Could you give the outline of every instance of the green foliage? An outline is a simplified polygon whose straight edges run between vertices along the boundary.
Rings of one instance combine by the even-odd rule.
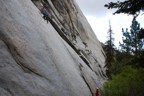
[[[140,53],[139,57],[136,57],[132,60],[131,60],[134,67],[140,68],[144,68],[144,49],[142,49]]]
[[[144,29],[142,27],[138,36],[139,38],[140,39],[144,39]]]
[[[123,28],[122,27],[123,38],[122,36],[123,43],[120,43],[120,46],[122,50],[123,51],[127,53],[131,53],[130,52],[131,47],[130,49],[131,38],[130,33],[129,33],[127,28],[125,32]]]
[[[121,73],[117,75],[113,75],[112,78],[112,79],[105,83],[104,89],[103,89],[105,96],[144,96],[144,90],[143,92],[144,85],[143,87],[144,83],[144,79],[143,72],[140,71],[140,70],[133,68],[130,66],[126,66],[122,71]]]
[[[125,67],[127,65],[131,64],[132,59],[133,61],[133,56],[129,54],[126,53],[128,52],[124,52],[117,50],[115,50],[115,61],[112,62],[112,65],[110,69],[109,70],[110,74],[112,75],[116,75],[120,73],[122,71],[123,67]]]
[[[131,42],[132,52],[137,56],[139,56],[141,49],[142,51],[143,44],[143,40],[139,39],[138,36],[139,33],[141,29],[140,28],[140,24],[136,21],[136,17],[134,17],[132,23],[130,33],[131,31]]]
[[[140,31],[140,24],[137,22],[135,16],[134,19],[133,19],[130,32],[129,32],[127,28],[126,31],[122,30],[123,34],[123,43],[121,43],[121,51],[119,50],[115,50],[115,60],[111,62],[111,66],[108,70],[108,75],[110,74],[109,78],[110,78],[105,84],[104,86],[103,93],[104,96],[144,96],[144,91],[143,93],[144,85],[144,78],[143,73],[144,71],[140,71],[143,70],[142,66],[144,66],[144,55],[143,44],[143,40],[140,40],[138,37],[138,35]]]
[[[128,14],[132,14],[133,15],[139,13],[140,11],[144,11],[144,0],[126,0],[122,2],[118,1],[116,2],[111,2],[105,5],[105,7],[108,7],[106,8],[111,9],[116,8],[117,9],[115,13],[114,14],[124,13]]]
[[[111,66],[108,70],[109,74],[111,74],[111,77],[105,84],[102,91],[102,96],[144,96],[144,90],[143,92],[144,86],[144,75],[143,77],[144,69],[144,49],[143,44],[144,46],[144,40],[141,39],[144,38],[144,29],[140,28],[140,24],[136,21],[136,16],[138,16],[138,15],[140,11],[144,11],[144,0],[126,0],[122,2],[118,1],[116,3],[112,2],[109,3],[104,6],[108,8],[109,9],[115,8],[117,9],[115,13],[114,14],[124,13],[129,14],[135,15],[133,19],[130,31],[127,28],[126,30],[122,29],[123,36],[122,40],[124,41],[121,43],[120,44],[121,50],[115,50],[115,54],[116,54],[115,60],[111,62]]]
[[[134,19],[133,17],[131,28],[129,33],[128,29],[127,28],[125,32],[122,28],[123,35],[123,39],[122,37],[123,43],[120,44],[121,50],[121,51],[126,53],[128,57],[129,56],[133,58],[130,59],[131,62],[128,62],[128,63],[137,67],[141,67],[144,66],[143,64],[144,64],[142,60],[144,58],[143,49],[144,41],[143,39],[139,39],[139,35],[141,31],[140,26],[140,24],[136,21],[136,17],[134,15]]]
[[[141,39],[139,39],[139,33],[141,29],[140,28],[140,24],[136,21],[136,17],[134,15],[134,19],[133,17],[131,28],[129,33],[127,28],[125,32],[123,28],[122,30],[123,36],[122,41],[123,39],[123,43],[121,44],[120,45],[123,51],[124,51],[130,54],[134,54],[135,56],[139,56],[143,46],[143,40]]]

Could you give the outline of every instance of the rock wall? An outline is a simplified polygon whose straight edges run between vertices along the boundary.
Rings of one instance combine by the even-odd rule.
[[[96,88],[101,86],[106,78],[104,65],[105,59],[104,53],[100,43],[97,39],[95,35],[83,14],[74,0],[11,0],[0,0],[0,96],[90,96],[94,95]],[[40,10],[44,7],[49,14],[48,23],[44,20]]]

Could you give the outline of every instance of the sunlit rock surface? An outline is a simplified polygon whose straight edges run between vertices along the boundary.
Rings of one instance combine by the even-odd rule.
[[[96,87],[101,87],[105,78],[105,71],[104,66],[105,58],[103,50],[100,44],[87,21],[74,0],[32,0],[0,0],[0,96],[91,96],[95,93]],[[40,10],[43,6],[46,8],[49,14],[49,22],[47,23],[42,17]]]

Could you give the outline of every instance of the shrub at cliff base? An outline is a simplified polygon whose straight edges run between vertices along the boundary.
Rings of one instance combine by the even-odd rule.
[[[144,96],[144,90],[143,92],[144,86],[144,77],[143,75],[144,71],[139,69],[132,68],[131,66],[128,66],[124,67],[124,68],[120,74],[114,75],[113,75],[111,80],[107,81],[104,86],[103,93],[104,96]]]

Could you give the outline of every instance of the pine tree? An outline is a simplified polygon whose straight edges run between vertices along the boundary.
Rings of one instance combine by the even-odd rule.
[[[141,29],[140,28],[140,24],[136,21],[136,17],[134,16],[132,23],[130,32],[131,36],[131,42],[132,52],[137,58],[139,56],[143,46],[143,40],[139,39],[138,35]]]
[[[130,46],[131,42],[131,37],[128,31],[128,29],[124,30],[122,27],[123,38],[122,36],[123,43],[120,43],[120,46],[123,52],[127,52],[125,53],[129,54],[131,50]]]
[[[110,20],[109,22],[109,26],[108,35],[108,39],[105,44],[106,46],[105,47],[106,57],[107,55],[106,61],[106,65],[105,66],[109,68],[111,67],[111,64],[114,59],[114,42],[113,33],[111,27]]]
[[[121,2],[119,1],[115,2],[111,2],[107,4],[105,4],[105,8],[106,7],[109,9],[113,9],[113,8],[117,9],[114,14],[124,13],[129,14],[130,14],[134,15],[139,13],[140,11],[144,11],[144,0],[125,0]]]
[[[113,33],[111,27],[110,20],[109,22],[109,26],[108,35],[108,39],[105,44],[104,48],[106,55],[106,63],[105,61],[106,65],[104,66],[108,68],[107,73],[108,76],[110,76],[110,75],[109,71],[112,65],[112,63],[114,60],[115,55],[114,54],[114,42]]]
[[[125,32],[123,28],[122,30],[123,34],[123,42],[124,43],[120,44],[122,51],[126,52],[126,53],[131,55],[135,58],[133,60],[134,62],[132,63],[136,63],[135,64],[139,62],[141,59],[142,57],[143,59],[143,53],[142,55],[143,50],[144,40],[139,38],[139,35],[141,31],[140,24],[136,21],[136,17],[135,15],[132,21],[132,23],[130,27],[131,28],[129,32],[128,33],[128,29],[127,28]]]
[[[123,13],[130,14],[136,16],[137,16],[141,13],[139,12],[143,12],[144,10],[144,0],[125,0],[121,2],[121,1],[114,2],[110,2],[110,3],[103,5],[109,9],[116,9],[116,12],[115,10],[114,14],[118,14]],[[140,39],[144,39],[144,29],[140,29],[142,30],[138,33],[140,34],[139,37]]]
[[[140,56],[140,53],[142,49],[143,45],[143,40],[141,39],[139,39],[139,32],[141,31],[140,26],[140,24],[136,21],[136,17],[135,15],[132,21],[132,25],[129,27],[131,28],[129,33],[127,28],[125,32],[124,29],[122,29],[123,37],[122,36],[123,43],[121,44],[120,45],[123,51],[124,51],[131,54],[136,56],[136,57]]]

